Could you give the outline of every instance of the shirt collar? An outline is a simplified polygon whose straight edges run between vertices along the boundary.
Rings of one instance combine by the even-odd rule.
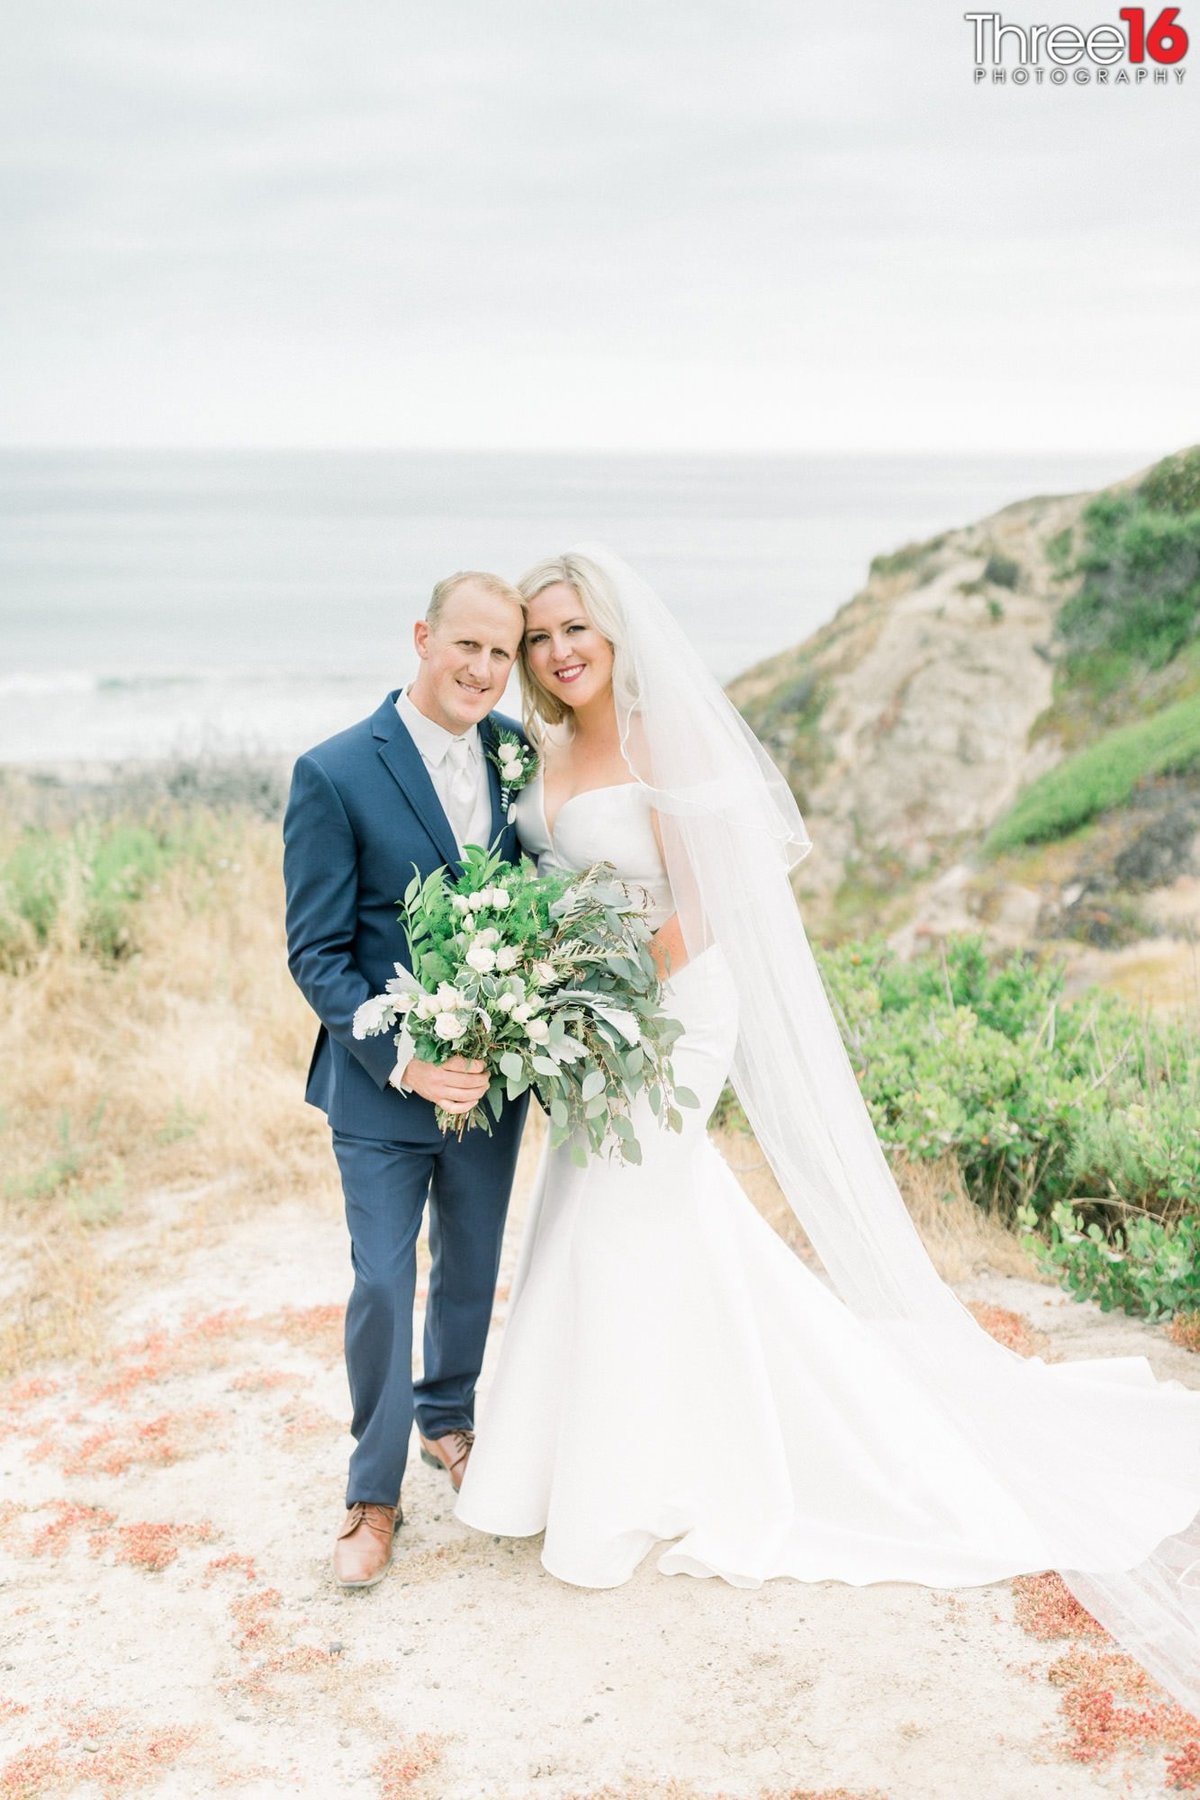
[[[465,734],[456,734],[447,730],[421,712],[411,700],[406,689],[402,688],[395,702],[397,713],[408,729],[423,759],[432,766],[439,766],[454,743],[463,741],[467,743],[469,756],[473,758],[478,755],[479,733],[477,725],[472,725]]]

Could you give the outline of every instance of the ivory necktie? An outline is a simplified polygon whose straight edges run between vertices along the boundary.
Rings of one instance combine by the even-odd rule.
[[[476,796],[476,774],[468,740],[463,736],[455,739],[446,751],[451,774],[449,785],[449,805],[447,809],[450,823],[460,844],[464,843],[471,824]]]

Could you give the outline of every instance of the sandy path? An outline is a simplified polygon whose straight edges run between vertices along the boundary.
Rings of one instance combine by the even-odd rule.
[[[106,1366],[56,1368],[11,1390],[11,1425],[0,1447],[5,1503],[0,1625],[0,1796],[119,1793],[282,1795],[562,1796],[599,1793],[691,1793],[836,1790],[897,1800],[1029,1800],[1164,1794],[1161,1753],[1096,1768],[1064,1759],[1056,1692],[1044,1673],[1065,1645],[1037,1643],[1017,1627],[1008,1584],[948,1596],[897,1583],[862,1589],[777,1582],[754,1594],[643,1570],[622,1590],[581,1593],[542,1572],[537,1541],[502,1542],[466,1531],[452,1519],[449,1482],[410,1458],[396,1569],[370,1594],[342,1595],[327,1571],[349,1445],[339,1327],[349,1260],[331,1179],[325,1203],[261,1211],[189,1250],[155,1292],[144,1293],[114,1316]],[[964,1294],[1018,1308],[1072,1355],[1133,1349],[1151,1354],[1159,1371],[1197,1382],[1200,1360],[1171,1348],[1160,1332],[1073,1305],[1051,1288],[994,1277],[978,1279]],[[498,1325],[521,1218],[514,1205]]]

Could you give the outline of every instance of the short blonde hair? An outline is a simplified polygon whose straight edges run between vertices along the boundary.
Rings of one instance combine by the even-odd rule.
[[[606,638],[614,652],[613,681],[614,696],[627,704],[636,704],[636,679],[628,649],[624,613],[604,571],[589,558],[570,552],[538,563],[521,577],[518,586],[524,607],[547,587],[561,583],[570,586],[578,595],[583,611],[591,624]],[[536,742],[544,737],[545,726],[561,723],[572,711],[559,697],[546,691],[536,679],[529,666],[524,636],[519,653],[519,671],[523,700],[523,716],[527,734]]]
[[[447,600],[458,587],[468,582],[476,583],[495,597],[509,601],[524,611],[524,598],[518,589],[498,575],[486,571],[464,570],[455,573],[439,581],[433,589],[425,616],[427,623],[435,628],[439,623]]]

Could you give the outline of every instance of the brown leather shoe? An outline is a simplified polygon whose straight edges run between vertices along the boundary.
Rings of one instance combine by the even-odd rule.
[[[460,1489],[475,1436],[473,1429],[457,1429],[434,1441],[418,1432],[422,1460],[431,1466],[447,1469],[455,1491]]]
[[[349,1506],[344,1523],[335,1541],[333,1556],[333,1570],[336,1579],[343,1588],[367,1588],[383,1578],[392,1561],[394,1533],[403,1522],[401,1507],[359,1502]]]

